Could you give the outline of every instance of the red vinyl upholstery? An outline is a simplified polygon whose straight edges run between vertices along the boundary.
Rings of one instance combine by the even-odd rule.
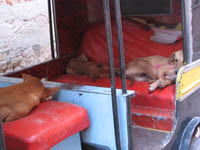
[[[21,119],[11,122],[5,123],[3,124],[6,144],[6,150],[46,150],[50,148],[64,139],[87,128],[90,123],[87,110],[79,106],[73,104],[55,101],[51,101],[47,102],[44,102],[40,104],[27,116]]]

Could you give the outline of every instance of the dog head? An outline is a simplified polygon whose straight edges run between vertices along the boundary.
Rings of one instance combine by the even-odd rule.
[[[66,66],[66,73],[75,74],[84,74],[84,67],[85,69],[84,64],[85,64],[89,61],[87,56],[83,54],[81,55],[80,56],[76,58],[72,58],[68,63]]]
[[[59,89],[59,87],[49,88],[45,88],[41,81],[39,81],[41,80],[37,78],[28,74],[23,74],[22,77],[25,83],[27,83],[28,86],[29,84],[29,88],[31,85],[32,90],[31,88],[32,91],[36,90],[41,91],[41,90],[43,91],[41,97],[40,96],[40,101],[46,101],[52,99],[52,95],[54,95]],[[34,88],[35,88],[37,89],[32,89]]]
[[[172,54],[169,58],[169,60],[168,58],[169,63],[173,64],[176,70],[178,70],[182,65],[183,67],[184,62],[183,57],[183,52],[184,51],[180,50],[178,51],[177,51],[173,53]]]

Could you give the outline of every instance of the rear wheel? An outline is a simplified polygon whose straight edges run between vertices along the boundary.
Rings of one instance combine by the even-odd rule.
[[[200,150],[200,127],[199,129],[200,125],[200,117],[195,117],[191,119],[185,128],[183,132],[183,134],[180,142],[179,149],[180,150]]]
[[[192,138],[190,142],[189,150],[200,150],[200,127],[198,126],[195,130],[193,134]]]

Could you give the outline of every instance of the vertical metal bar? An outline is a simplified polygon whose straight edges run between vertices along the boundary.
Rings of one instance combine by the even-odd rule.
[[[60,57],[59,50],[59,41],[58,37],[57,24],[56,13],[55,0],[52,0],[52,6],[53,12],[53,16],[54,30],[55,40],[56,48],[56,52],[58,59]]]
[[[111,25],[110,12],[109,0],[104,0],[104,12],[105,26],[106,30],[107,44],[108,48],[109,62],[110,71],[111,81],[111,88],[112,100],[113,112],[114,120],[115,132],[115,136],[116,146],[117,150],[121,150],[120,136],[119,127],[118,110],[117,103],[116,88],[115,79],[114,62],[113,54],[112,41]]]
[[[121,75],[122,89],[122,93],[125,94],[127,93],[126,77],[125,72],[125,66],[124,49],[123,38],[122,29],[121,16],[120,1],[118,0],[114,0],[115,12],[115,16],[117,28],[118,41],[118,45],[120,57],[120,65]],[[131,105],[131,98],[127,98],[126,103],[126,111],[127,109],[126,115],[127,121],[128,141],[128,149],[131,150],[133,149],[133,143],[132,126],[132,122]]]
[[[1,116],[0,114],[0,150],[6,150],[5,141],[4,137],[3,126]]]
[[[128,137],[128,150],[132,150],[133,148],[133,141],[132,126],[132,119],[131,104],[131,98],[129,97],[125,100],[127,100],[127,105],[126,103],[127,107],[126,117],[127,119],[127,123]]]
[[[120,57],[120,67],[121,73],[122,89],[122,93],[125,94],[127,93],[126,76],[125,75],[125,66],[124,51],[123,37],[122,30],[121,15],[120,4],[119,0],[114,0],[115,12],[115,16],[117,28],[118,42],[119,51]]]
[[[51,52],[52,58],[55,58],[54,49],[54,44],[53,33],[52,18],[52,13],[51,0],[48,0],[48,6],[49,20],[49,28],[50,38],[50,42]]]
[[[190,46],[191,46],[191,40],[192,38],[190,34],[190,9],[189,11],[190,1],[188,0],[183,0],[181,1],[182,13],[182,26],[183,42],[183,47],[184,51],[183,51],[184,56],[184,60],[187,64],[192,62],[192,58],[191,53],[192,50]]]

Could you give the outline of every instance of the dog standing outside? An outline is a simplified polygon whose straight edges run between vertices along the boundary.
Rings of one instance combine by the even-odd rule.
[[[127,64],[126,73],[127,79],[129,79],[133,82],[135,80],[143,81],[147,81],[151,83],[149,87],[149,91],[152,92],[157,88],[163,88],[170,84],[174,83],[174,82],[176,78],[176,73],[181,66],[183,66],[183,54],[182,50],[180,50],[175,52],[169,57],[170,58],[159,56],[153,56],[137,58],[133,60],[129,63]]]

